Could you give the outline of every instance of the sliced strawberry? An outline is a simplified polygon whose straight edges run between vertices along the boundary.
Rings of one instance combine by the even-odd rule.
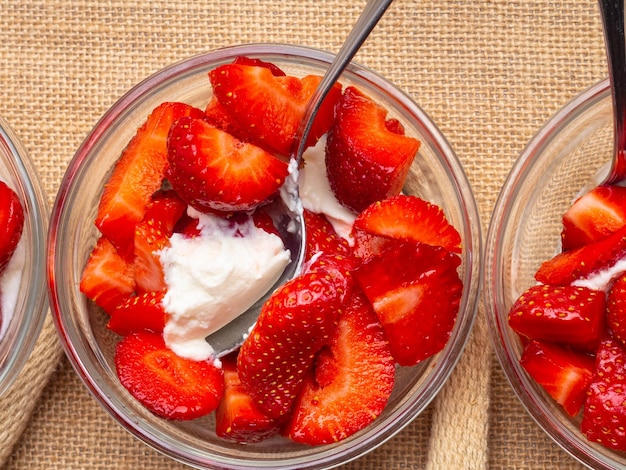
[[[519,362],[529,374],[556,402],[560,404],[571,417],[578,414],[585,400],[588,388],[593,378],[594,361],[593,357],[583,353],[573,351],[565,347],[538,341],[531,341],[526,346]]]
[[[616,262],[626,258],[626,227],[623,227],[607,237],[576,249],[559,254],[544,262],[535,274],[535,279],[540,283],[552,285],[568,285],[578,280],[586,279],[601,271],[612,267]],[[622,271],[617,270],[613,275],[613,279],[621,275]]]
[[[112,312],[107,325],[110,330],[122,336],[141,331],[147,331],[155,333],[162,333],[166,323],[168,316],[162,305],[163,292],[147,292],[140,295],[131,297],[119,304]]]
[[[400,365],[414,365],[440,351],[445,346],[454,325],[458,312],[463,286],[457,272],[460,261],[460,257],[441,247],[435,247],[421,243],[411,243],[406,242],[392,245],[354,270],[353,275],[375,310],[389,339],[393,356]]]
[[[124,337],[117,345],[115,353],[116,371],[121,383],[140,403],[157,416],[173,420],[187,420],[204,416],[216,409],[224,391],[223,371],[208,361],[195,361],[179,357],[165,346],[162,336],[154,333],[140,332]]]
[[[626,187],[614,186],[599,186],[577,199],[562,217],[563,225],[561,236],[563,250],[568,251],[598,240],[607,236],[626,225]]]
[[[304,212],[304,217],[306,238],[305,259],[308,260],[315,254],[320,252],[332,254],[342,254],[346,255],[350,252],[350,248],[346,240],[339,236],[335,231],[332,225],[324,215],[315,213],[305,209]]]
[[[116,307],[134,293],[135,289],[134,273],[131,265],[120,256],[110,241],[104,237],[100,237],[90,255],[82,274],[80,285],[80,291],[111,315]]]
[[[316,360],[314,372],[309,375],[295,405],[291,418],[284,431],[287,436],[297,442],[311,445],[330,444],[346,438],[370,424],[384,409],[393,388],[395,375],[395,364],[390,352],[389,345],[379,321],[368,302],[361,294],[354,294],[340,315],[337,328],[331,337],[328,347],[323,348]]]
[[[168,159],[170,164],[168,177],[173,187],[186,202],[200,211],[213,210],[231,211],[250,210],[276,193],[287,175],[287,164],[254,145],[240,141],[229,134],[214,127],[199,119],[181,118],[172,128],[169,139]]]
[[[154,109],[123,152],[105,186],[99,205],[95,223],[98,228],[113,244],[122,256],[131,259],[133,252],[133,238],[136,224],[143,219],[146,207],[153,193],[161,187],[167,165],[167,135],[173,122],[183,116],[203,117],[203,111],[182,103],[166,102]]]
[[[516,301],[511,308],[508,317],[510,327],[519,334],[531,339],[559,343],[589,351],[594,352],[605,333],[605,314],[606,304],[604,292],[589,289],[584,287],[537,285],[525,291]]]
[[[623,383],[626,376],[626,351],[619,341],[611,338],[602,341],[596,355],[595,370],[594,378],[589,388],[588,395],[583,411],[583,416],[581,424],[581,431],[591,441],[597,442],[609,448],[626,451],[626,429],[624,425],[626,421],[626,388]]]
[[[225,387],[223,396],[216,411],[216,433],[220,438],[242,443],[255,443],[260,442],[274,435],[278,434],[280,427],[277,421],[264,415],[256,406],[252,397],[245,389],[241,383],[236,367],[236,360],[229,357],[222,359]]]
[[[134,269],[136,285],[139,292],[161,291],[166,289],[163,270],[157,252],[169,245],[169,240],[178,221],[186,209],[186,204],[179,198],[175,192],[170,190],[156,193],[146,207],[145,215],[142,221],[137,224],[134,239]]]
[[[616,339],[622,342],[622,344],[626,346],[626,275],[622,275],[615,281],[608,292],[607,301],[607,323],[610,329],[613,333]]]
[[[0,180],[0,274],[5,270],[17,246],[22,234],[24,223],[24,213],[22,205],[17,194],[5,183]]]
[[[459,233],[447,220],[441,208],[415,196],[397,195],[381,201],[375,202],[358,215],[353,225],[352,236],[354,240],[353,254],[366,260],[382,251],[384,247],[396,240],[420,242],[435,246],[441,246],[452,252],[461,253],[461,238]]]
[[[387,127],[386,122],[387,111],[354,87],[347,87],[336,109],[336,121],[329,133],[326,148],[326,165],[329,182],[338,201],[356,212],[361,212],[372,203],[400,193],[412,162],[421,144],[418,140],[390,130],[400,130],[394,125]]]
[[[334,283],[319,273],[308,273],[289,281],[277,290],[264,305],[258,320],[251,333],[242,345],[238,358],[239,377],[261,411],[270,417],[277,418],[288,413],[301,387],[305,375],[312,365],[315,355],[331,335],[340,306],[342,297]]]
[[[234,61],[235,64],[249,65],[254,66],[266,67],[271,71],[274,76],[285,76],[286,74],[285,72],[273,63],[256,58],[252,58],[245,56],[238,56]]]
[[[357,260],[349,254],[336,254],[319,252],[318,255],[309,260],[303,268],[305,273],[318,273],[334,283],[342,303],[351,296],[355,286],[355,281],[352,275],[352,271],[358,266]]]
[[[220,66],[209,73],[214,95],[243,130],[245,135],[237,135],[241,140],[250,141],[273,153],[288,155],[292,152],[296,133],[304,114],[306,106],[322,77],[310,75],[300,78],[289,76],[275,76],[269,67],[235,63]],[[341,85],[336,84],[326,98],[318,114],[307,143],[312,146],[330,127],[334,119],[334,107],[341,94]]]

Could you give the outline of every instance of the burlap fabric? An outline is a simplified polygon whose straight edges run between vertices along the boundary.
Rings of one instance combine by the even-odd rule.
[[[0,112],[16,130],[36,162],[51,204],[67,163],[93,123],[116,99],[134,84],[169,63],[217,47],[257,41],[288,42],[336,51],[362,8],[366,0],[178,0],[174,2],[111,0],[0,0]],[[489,0],[475,1],[396,0],[356,59],[381,73],[405,90],[441,127],[464,164],[476,195],[485,232],[498,191],[519,152],[544,121],[569,99],[607,75],[599,15],[594,0],[562,0],[558,2]],[[393,440],[344,468],[369,469],[580,468],[576,462],[554,445],[522,410],[494,360],[481,307],[475,329],[456,371],[434,403]],[[48,319],[32,357],[10,393],[0,399],[0,463],[7,469],[37,469],[182,468],[128,435],[95,403],[64,358],[51,323]]]

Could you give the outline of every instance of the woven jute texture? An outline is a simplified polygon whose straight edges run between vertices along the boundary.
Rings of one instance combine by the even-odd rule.
[[[176,0],[0,0],[0,111],[22,139],[36,163],[51,204],[70,158],[99,116],[133,85],[169,63],[218,47],[249,42],[290,42],[336,52],[366,1],[362,0]],[[408,93],[439,125],[464,164],[480,210],[484,234],[501,185],[520,151],[541,125],[568,100],[607,75],[600,22],[595,1],[491,0],[396,0],[355,59],[379,72]],[[557,447],[521,409],[493,356],[482,306],[466,351],[446,386],[427,410],[390,441],[344,468],[355,469],[473,469],[580,468],[579,464]],[[49,318],[30,361],[9,393],[0,399],[0,465],[7,469],[40,469],[183,468],[130,436],[99,407],[65,359]]]

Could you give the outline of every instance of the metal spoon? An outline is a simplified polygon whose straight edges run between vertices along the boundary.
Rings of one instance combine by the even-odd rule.
[[[369,0],[340,50],[330,65],[308,104],[296,137],[297,147],[291,157],[290,166],[290,175],[285,183],[282,197],[278,198],[269,206],[268,211],[281,235],[286,247],[291,253],[291,261],[273,287],[247,310],[238,317],[206,338],[209,344],[213,347],[216,357],[222,357],[240,346],[256,321],[263,305],[275,289],[300,273],[304,260],[305,232],[302,206],[298,192],[298,169],[312,125],[324,99],[392,2],[392,0]]]
[[[603,185],[617,184],[626,180],[626,47],[624,25],[624,0],[599,0],[600,11],[603,25],[610,84],[612,92],[614,123],[614,152],[608,176],[603,180]]]

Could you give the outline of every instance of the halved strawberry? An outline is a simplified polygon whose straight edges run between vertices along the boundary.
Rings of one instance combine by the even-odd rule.
[[[107,325],[110,330],[122,336],[141,331],[147,331],[155,333],[162,333],[166,323],[168,316],[162,305],[162,301],[164,292],[147,292],[136,296],[133,296],[124,301],[115,308],[112,312]]]
[[[561,405],[570,416],[574,416],[578,414],[585,400],[588,388],[592,381],[593,377],[594,360],[592,356],[582,353],[573,351],[566,347],[538,341],[531,341],[525,347],[520,363],[533,379],[546,390],[546,391],[555,401]]]
[[[214,94],[246,135],[237,135],[239,139],[252,142],[272,153],[288,156],[293,150],[295,135],[304,114],[306,106],[322,77],[313,75],[306,76],[301,79],[293,76],[275,76],[269,67],[234,63],[220,66],[213,70],[209,74]],[[334,107],[341,94],[341,84],[336,84],[326,98],[317,116],[309,137],[307,144],[312,145],[329,129],[334,119]]]
[[[508,319],[510,327],[519,334],[531,339],[560,343],[585,350],[594,352],[600,341],[605,336],[605,316],[606,302],[604,293],[584,287],[564,286],[535,285],[526,290],[514,303],[509,312]]]
[[[318,273],[306,273],[289,281],[277,290],[264,305],[257,322],[252,331],[241,347],[238,359],[239,376],[245,388],[253,397],[258,408],[266,415],[277,418],[288,413],[301,387],[305,375],[312,365],[315,355],[328,340],[333,330],[340,307],[342,297],[333,281]]]
[[[274,76],[284,76],[287,74],[276,65],[270,62],[261,60],[261,59],[244,56],[239,56],[235,58],[233,63],[238,64],[256,66],[266,67],[271,71]]]
[[[354,277],[377,313],[389,340],[394,358],[401,365],[414,365],[440,351],[445,346],[454,325],[458,312],[463,286],[457,272],[460,261],[460,257],[441,247],[435,247],[422,243],[413,243],[405,242],[391,245],[380,254],[363,263],[352,272]]]
[[[626,351],[619,341],[612,338],[608,338],[602,341],[596,355],[595,370],[593,381],[590,385],[584,409],[581,425],[581,430],[588,439],[599,443],[606,447],[619,450],[626,451],[626,403],[626,388],[624,384],[624,377],[626,377]]]
[[[350,297],[355,286],[355,281],[352,275],[352,271],[358,266],[357,260],[352,256],[348,254],[330,253],[318,252],[318,254],[312,258],[304,265],[303,270],[306,273],[318,273],[334,283],[339,295],[342,303]]]
[[[607,324],[617,340],[621,341],[622,344],[626,346],[626,275],[622,275],[615,281],[608,292],[607,301]]]
[[[157,252],[169,245],[169,240],[176,224],[185,211],[187,206],[177,195],[174,191],[170,190],[156,193],[147,205],[143,220],[137,224],[134,239],[134,263],[133,261],[135,279],[138,292],[162,291],[166,289],[163,270]]]
[[[576,281],[588,278],[595,274],[612,267],[616,263],[626,257],[626,226],[598,241],[593,242],[576,249],[561,253],[544,262],[535,274],[535,279],[540,283],[552,285],[569,285]],[[617,269],[606,281],[607,287],[609,282],[624,272]]]
[[[183,116],[194,116],[199,118],[204,115],[203,111],[183,103],[167,102],[155,108],[127,146],[117,162],[101,196],[95,223],[98,228],[114,245],[122,257],[132,260],[133,248],[133,238],[136,224],[143,219],[146,207],[153,193],[161,187],[167,165],[167,136],[173,122]]]
[[[102,236],[98,240],[88,259],[82,274],[80,284],[80,291],[102,308],[109,314],[122,302],[134,293],[135,289],[134,273],[131,265],[122,258],[108,239]]]
[[[576,200],[562,217],[563,229],[561,235],[563,251],[574,249],[605,237],[626,225],[626,187],[614,186],[598,186]]]
[[[335,231],[332,225],[324,215],[315,213],[305,209],[303,213],[304,217],[306,238],[305,259],[308,260],[315,254],[320,252],[332,254],[342,254],[346,255],[350,252],[350,248],[346,240],[339,236]]]
[[[442,209],[436,205],[414,196],[398,195],[374,203],[361,212],[355,220],[352,231],[354,242],[353,253],[357,256],[367,259],[379,253],[390,243],[397,240],[420,242],[435,246],[441,246],[450,251],[457,253],[461,253],[461,237],[457,230],[448,222]]]
[[[0,180],[0,274],[5,270],[17,246],[22,234],[24,223],[24,211],[18,195],[5,183]]]
[[[224,394],[216,410],[216,434],[221,438],[242,443],[257,443],[279,433],[280,427],[279,423],[275,420],[266,416],[257,408],[251,395],[247,393],[240,380],[236,368],[236,359],[228,357],[222,359],[222,366],[224,373],[224,381],[225,385]]]
[[[121,383],[139,402],[156,415],[170,420],[188,420],[206,415],[216,409],[224,391],[223,371],[208,361],[195,361],[179,357],[165,346],[162,335],[146,332],[138,332],[125,337],[117,344],[115,354],[116,371]]]
[[[182,118],[173,125],[170,133],[168,151],[169,170],[168,177],[173,187],[186,202],[200,211],[214,210],[229,211],[251,210],[277,192],[288,173],[287,164],[254,145],[242,142],[229,134],[210,125],[200,119]]]
[[[326,165],[329,182],[338,201],[356,212],[360,212],[374,202],[400,193],[412,162],[421,144],[417,139],[399,133],[397,124],[387,125],[387,111],[354,87],[350,86],[345,91],[336,109],[336,120],[328,135],[326,150]]]
[[[380,414],[386,405],[394,384],[395,366],[386,337],[378,320],[367,300],[360,293],[352,296],[339,317],[337,327],[330,339],[329,345],[321,350],[312,373],[308,375],[303,388],[296,402],[290,419],[284,431],[288,437],[297,442],[314,445],[334,443],[351,435],[368,425]]]

